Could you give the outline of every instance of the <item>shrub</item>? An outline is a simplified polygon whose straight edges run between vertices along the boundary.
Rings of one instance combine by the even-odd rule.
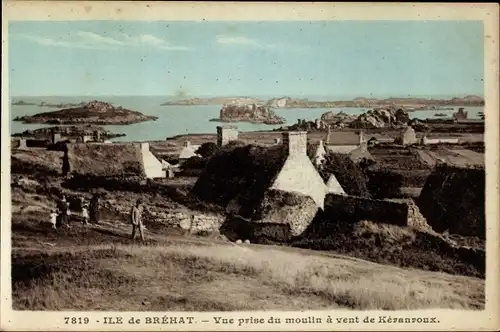
[[[367,197],[371,195],[367,187],[367,181],[366,176],[362,168],[353,161],[352,161],[348,155],[330,152],[327,153],[323,162],[318,168],[320,174],[326,182],[332,173],[335,176],[346,193],[350,195],[362,196]]]
[[[218,148],[217,144],[216,144],[212,142],[208,142],[201,144],[199,148],[194,152],[199,155],[203,158],[207,158],[212,156],[213,155],[217,152],[219,148]]]

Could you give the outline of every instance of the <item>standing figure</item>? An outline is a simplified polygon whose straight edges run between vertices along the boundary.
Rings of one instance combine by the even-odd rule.
[[[89,224],[89,215],[88,206],[87,202],[83,201],[82,204],[82,216],[84,226]]]
[[[89,206],[90,214],[90,222],[93,223],[98,224],[99,222],[99,198],[98,194],[94,194],[90,202],[90,208]]]
[[[135,240],[136,230],[138,230],[140,235],[141,241],[144,241],[144,227],[142,221],[142,203],[140,199],[136,200],[136,204],[132,207],[131,211],[132,235],[132,240]]]
[[[69,228],[70,227],[68,222],[69,218],[69,203],[68,203],[64,194],[62,194],[61,197],[60,201],[58,202],[59,216],[59,225],[57,226],[65,226]]]
[[[52,226],[52,229],[56,229],[57,223],[57,219],[58,215],[57,210],[52,210],[50,216],[50,222]]]

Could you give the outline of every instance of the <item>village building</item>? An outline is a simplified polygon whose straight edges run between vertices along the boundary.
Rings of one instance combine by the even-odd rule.
[[[121,178],[134,177],[147,179],[158,178],[163,178],[167,175],[163,168],[162,163],[152,153],[149,148],[149,143],[111,143],[107,144],[97,143],[92,144],[80,143],[67,143],[63,160],[63,174],[88,178],[100,177],[107,178]]]
[[[264,233],[283,239],[288,239],[300,235],[309,225],[319,209],[323,209],[325,195],[332,191],[340,195],[345,195],[344,191],[340,185],[328,188],[307,155],[307,132],[284,132],[283,137],[283,144],[266,147],[251,145],[232,147],[225,147],[216,154],[209,162],[193,188],[192,193],[201,200],[221,206],[229,213],[247,221],[253,236],[260,236]]]
[[[313,161],[316,166],[317,166],[321,165],[324,161],[325,160],[326,150],[324,145],[323,140],[320,140],[315,149],[314,155],[314,159]]]
[[[236,126],[227,125],[225,126],[217,126],[217,145],[220,147],[225,145],[232,141],[238,140],[238,131]]]
[[[170,179],[175,177],[175,172],[179,171],[178,165],[175,165],[175,166],[166,161],[162,159],[160,161],[162,165],[162,170],[166,171],[165,172],[166,177]]]
[[[52,130],[51,135],[51,140],[52,144],[56,144],[58,142],[62,141],[63,139],[60,133],[56,132],[54,131],[56,130]]]
[[[403,145],[403,146],[416,144],[418,143],[418,139],[417,139],[415,130],[410,126],[408,126],[401,131],[400,135],[395,141],[396,144]]]
[[[92,141],[92,136],[90,135],[81,135],[77,140],[77,142],[85,143],[88,142]]]
[[[326,149],[335,153],[342,153],[347,154],[361,146],[361,144],[365,142],[364,135],[362,130],[357,133],[352,131],[332,131],[329,129],[327,134],[326,141]]]
[[[460,141],[459,138],[448,137],[430,138],[426,138],[428,137],[424,135],[421,140],[421,144],[424,145],[443,144],[459,144]]]
[[[200,145],[192,145],[190,141],[186,141],[180,153],[179,154],[179,158],[178,156],[179,161],[184,161],[190,158],[198,155],[196,152]]]

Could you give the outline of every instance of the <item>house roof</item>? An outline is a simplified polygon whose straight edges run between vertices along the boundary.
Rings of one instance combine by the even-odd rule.
[[[360,138],[358,133],[353,131],[331,131],[329,136],[329,140],[327,142],[327,139],[328,135],[325,135],[324,142],[326,142],[326,145],[330,146],[343,145],[359,145]]]
[[[179,155],[179,159],[188,159],[192,157],[197,155],[195,151],[199,148],[200,145],[192,145],[188,146],[184,146]]]
[[[358,146],[360,145],[326,145],[326,150],[335,153],[348,154],[352,152],[354,150],[360,147]]]
[[[375,160],[373,156],[368,150],[366,146],[360,146],[349,153],[350,158],[353,162],[358,163],[365,159],[370,161],[374,161]]]
[[[193,188],[193,194],[202,200],[225,207],[232,201],[237,198],[240,207],[238,214],[245,218],[251,218],[264,197],[265,193],[269,188],[281,170],[287,158],[287,148],[283,145],[277,145],[269,147],[248,145],[244,146],[225,146],[212,157]]]
[[[66,155],[71,174],[85,176],[107,176],[111,177],[118,176],[146,176],[142,158],[142,153],[140,144],[134,143],[108,143],[104,144],[96,143],[67,143],[65,156]]]

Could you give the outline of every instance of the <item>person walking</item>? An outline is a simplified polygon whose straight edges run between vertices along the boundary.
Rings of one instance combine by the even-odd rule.
[[[138,230],[140,235],[141,241],[145,242],[144,241],[144,228],[142,220],[142,213],[143,211],[142,202],[139,198],[136,202],[136,204],[132,207],[131,211],[132,235],[132,240],[134,240],[136,236],[136,231]]]
[[[99,222],[99,197],[97,193],[95,194],[94,194],[90,202],[89,211],[90,209],[90,222],[93,223],[98,224]]]
[[[68,203],[64,194],[62,194],[61,197],[60,201],[58,202],[59,216],[59,223],[61,223],[57,226],[66,226],[67,228],[71,227],[69,225],[69,203]]]

